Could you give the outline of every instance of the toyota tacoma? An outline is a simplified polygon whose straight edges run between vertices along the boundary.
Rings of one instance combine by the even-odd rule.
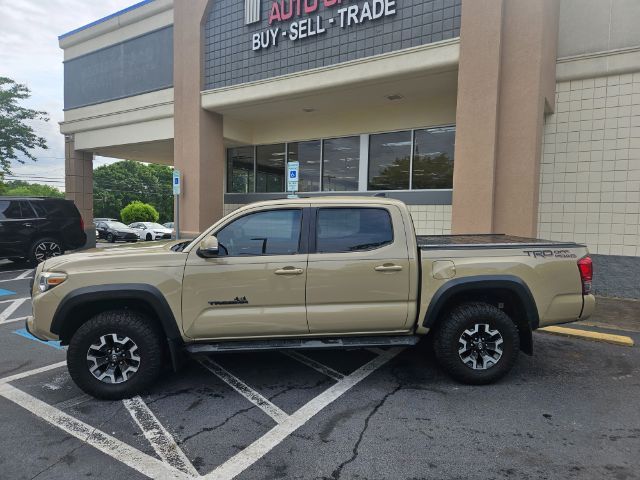
[[[592,264],[584,245],[498,235],[416,236],[408,207],[400,201],[375,197],[320,197],[268,201],[245,206],[228,215],[193,240],[92,250],[48,259],[37,267],[33,288],[33,316],[27,319],[27,329],[36,337],[66,344],[69,374],[81,389],[97,398],[123,399],[151,386],[168,363],[177,369],[188,355],[277,349],[317,349],[410,346],[431,335],[436,358],[443,369],[460,383],[487,384],[504,376],[516,362],[519,352],[533,353],[532,332],[540,327],[588,318],[596,304],[591,292]]]

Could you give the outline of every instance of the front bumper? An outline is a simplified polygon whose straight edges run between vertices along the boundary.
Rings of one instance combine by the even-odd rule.
[[[129,233],[125,234],[117,234],[116,237],[117,240],[130,241],[136,240],[136,242],[139,238],[137,234]]]
[[[25,321],[25,328],[27,332],[36,338],[42,341],[49,341],[53,339],[51,339],[47,338],[38,333],[35,327],[34,317],[33,316],[29,316]]]

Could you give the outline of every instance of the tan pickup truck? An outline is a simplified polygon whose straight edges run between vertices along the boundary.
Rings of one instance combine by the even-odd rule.
[[[49,259],[37,268],[32,292],[34,316],[27,321],[28,330],[39,338],[68,344],[67,360],[71,377],[84,391],[97,397],[114,399],[130,396],[149,386],[161,372],[165,361],[177,368],[188,354],[275,349],[323,349],[415,345],[421,337],[432,333],[436,357],[443,369],[460,382],[480,384],[496,381],[512,368],[520,350],[532,354],[532,332],[539,327],[587,318],[596,304],[591,294],[592,264],[583,245],[495,235],[447,236],[416,236],[409,210],[402,202],[381,198],[351,198],[325,197],[270,201],[249,205],[229,214],[193,241],[99,249]]]

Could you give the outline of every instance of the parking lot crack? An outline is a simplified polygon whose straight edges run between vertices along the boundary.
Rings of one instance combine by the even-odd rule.
[[[245,409],[240,410],[231,415],[217,425],[210,427],[205,427],[193,434],[188,436],[181,440],[176,442],[180,445],[182,445],[188,441],[204,433],[211,432],[216,430],[220,428],[226,424],[234,418],[239,415],[248,412],[256,407],[252,406]]]
[[[388,393],[378,402],[367,416],[365,420],[364,425],[353,448],[351,457],[339,465],[332,473],[330,478],[336,480],[340,479],[343,469],[349,464],[356,460],[358,456],[360,444],[361,444],[365,434],[368,429],[371,420],[384,405],[390,397],[394,395],[404,387],[401,385],[397,385],[392,391]]]

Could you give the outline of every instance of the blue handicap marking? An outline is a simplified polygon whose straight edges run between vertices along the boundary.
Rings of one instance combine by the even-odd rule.
[[[295,179],[297,177],[297,173],[295,170],[290,172],[290,177],[291,179]]]
[[[23,337],[51,347],[59,350],[63,350],[66,348],[60,345],[60,341],[43,341],[37,338],[30,334],[27,330],[23,328],[12,332]]]
[[[16,295],[16,292],[8,290],[2,289],[0,289],[0,296],[5,296]]]

